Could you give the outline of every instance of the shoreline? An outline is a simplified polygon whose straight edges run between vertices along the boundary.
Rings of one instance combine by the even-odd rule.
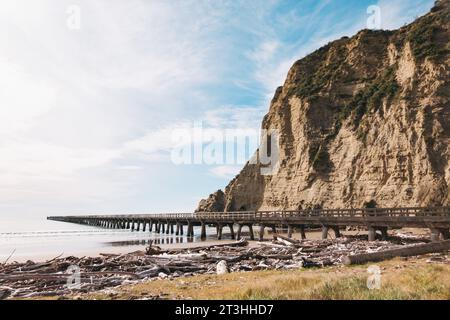
[[[145,250],[148,245],[144,244],[115,246],[110,244],[101,248],[95,248],[79,250],[74,249],[67,252],[58,252],[40,254],[38,253],[31,253],[20,254],[16,250],[8,260],[8,263],[24,263],[28,261],[41,262],[45,262],[57,258],[80,257],[90,257],[94,258],[102,256],[103,254],[110,255],[123,255]],[[183,243],[168,243],[160,244],[156,240],[154,244],[164,250],[182,250],[197,247],[206,247],[219,244],[228,243],[232,240],[229,233],[224,233],[224,239],[218,240],[211,237],[202,241],[198,240],[192,241],[188,241],[185,239]],[[414,236],[425,236],[429,233],[426,229],[408,228],[403,228],[397,234],[410,234]],[[321,240],[321,231],[313,230],[306,232],[307,240]],[[367,235],[367,231],[342,231],[342,236],[360,236]],[[247,238],[249,244],[257,245],[260,241],[256,240],[249,240],[243,232],[243,237]],[[265,241],[271,241],[272,237],[272,232],[265,233]],[[2,256],[0,263],[4,263],[12,251]],[[300,240],[300,234],[294,233],[292,238],[296,240]],[[286,236],[288,232],[279,232],[280,235]],[[129,241],[114,241],[111,243],[122,242],[127,242]]]
[[[87,250],[75,250],[68,252],[64,252],[57,254],[15,254],[14,252],[8,260],[8,265],[15,262],[24,263],[28,261],[41,262],[45,262],[53,259],[56,257],[60,258],[77,257],[88,257],[95,258],[104,255],[124,255],[139,251],[144,251],[147,245],[126,245],[122,246],[105,246],[104,249],[94,248]],[[218,244],[228,243],[233,240],[226,239],[222,240],[211,240],[213,239],[200,242],[191,242],[171,244],[158,244],[157,246],[164,250],[182,250],[201,246],[206,247]],[[4,263],[5,257],[1,263]]]
[[[264,242],[243,240],[239,241],[231,240],[210,241],[179,244],[173,244],[170,249],[153,245],[144,250],[129,252],[123,254],[108,250],[95,256],[69,257],[55,257],[44,262],[28,261],[24,263],[11,263],[0,265],[0,296],[12,299],[54,297],[62,297],[80,294],[86,295],[118,288],[125,285],[137,285],[160,280],[171,281],[183,278],[196,278],[204,276],[213,276],[251,272],[268,271],[318,270],[325,271],[329,268],[347,268],[344,264],[344,257],[351,255],[382,251],[403,247],[409,244],[425,243],[429,242],[425,237],[411,238],[392,235],[388,241],[366,242],[367,237],[356,231],[356,235],[345,235],[341,238],[321,240],[315,239],[313,234],[306,240],[292,240],[277,234],[269,241],[268,236]],[[72,281],[73,267],[79,276],[77,286],[73,289],[68,281]],[[448,261],[447,257],[439,256],[436,261]]]
[[[154,239],[140,240],[110,241],[108,246],[86,250],[74,250],[66,254],[36,254],[24,256],[13,255],[6,266],[0,261],[0,299],[77,299],[131,299],[135,300],[160,299],[359,299],[450,299],[450,261],[447,253],[429,254],[405,258],[395,258],[376,263],[345,266],[342,259],[346,255],[388,250],[407,245],[430,242],[429,229],[405,228],[390,230],[388,241],[367,242],[368,232],[364,230],[341,231],[342,238],[335,238],[331,231],[326,240],[322,240],[322,230],[310,230],[306,232],[307,240],[300,240],[300,233],[294,233],[292,239],[298,244],[293,246],[283,239],[287,234],[286,229],[273,234],[271,230],[265,231],[264,242],[247,240],[245,246],[237,246],[229,233],[224,233],[224,240],[217,240],[211,235],[203,242],[197,237],[192,240],[163,237]],[[368,266],[379,266],[389,280],[387,287],[376,293],[365,288]],[[68,270],[71,266],[80,267],[81,286],[78,290],[67,288]],[[218,275],[218,266],[222,260],[227,262],[227,272]],[[412,280],[423,282],[417,288],[403,282]],[[145,252],[150,240],[154,241],[152,247],[156,251]],[[407,274],[398,274],[397,270],[408,270]],[[191,287],[203,288],[199,293]],[[247,238],[248,234],[244,232],[243,237]]]

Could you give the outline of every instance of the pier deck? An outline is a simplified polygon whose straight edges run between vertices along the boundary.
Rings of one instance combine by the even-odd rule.
[[[250,239],[254,239],[253,227],[259,227],[259,236],[262,241],[265,228],[269,227],[275,232],[278,227],[287,228],[289,237],[297,229],[305,239],[305,228],[313,226],[322,228],[322,237],[327,238],[329,230],[333,230],[336,237],[340,237],[340,230],[348,226],[367,227],[369,232],[369,241],[375,240],[377,231],[381,232],[382,237],[386,238],[388,228],[400,228],[404,227],[423,228],[430,228],[433,240],[450,239],[450,207],[429,207],[425,208],[387,208],[365,209],[321,209],[274,211],[222,212],[211,213],[207,212],[191,213],[180,213],[129,215],[100,215],[47,217],[50,220],[81,224],[114,229],[129,229],[135,231],[149,231],[168,234],[183,235],[186,226],[186,237],[194,237],[194,226],[201,226],[200,235],[202,239],[206,239],[206,228],[212,226],[216,228],[217,238],[221,240],[223,227],[228,227],[232,238],[240,238],[243,227],[247,227],[250,234]],[[235,234],[235,226],[237,226],[237,234]]]

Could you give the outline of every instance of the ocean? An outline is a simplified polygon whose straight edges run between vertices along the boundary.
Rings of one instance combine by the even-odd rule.
[[[32,260],[39,261],[53,258],[60,255],[65,256],[94,256],[100,253],[125,253],[144,249],[152,240],[154,244],[164,248],[184,246],[193,242],[201,242],[200,237],[189,239],[184,236],[157,234],[153,232],[134,232],[127,230],[115,230],[46,220],[46,216],[20,218],[9,217],[0,217],[0,263],[5,262],[10,257],[7,262]],[[208,230],[208,240],[215,239],[212,227]],[[199,234],[197,229],[195,234]]]

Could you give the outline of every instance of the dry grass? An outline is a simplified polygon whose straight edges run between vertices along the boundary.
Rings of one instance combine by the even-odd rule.
[[[427,264],[424,258],[406,261],[397,259],[390,261],[376,264],[382,269],[382,284],[380,290],[368,290],[366,283],[368,275],[367,266],[337,267],[323,269],[283,271],[260,271],[241,273],[234,273],[221,276],[208,275],[170,280],[158,280],[116,289],[114,294],[99,293],[83,296],[84,299],[136,299],[144,297],[155,297],[171,299],[265,299],[269,300],[286,299],[312,299],[316,300],[325,299],[349,299],[353,300],[380,299],[450,299],[450,264]]]

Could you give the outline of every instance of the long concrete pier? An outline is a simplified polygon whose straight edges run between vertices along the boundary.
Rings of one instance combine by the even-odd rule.
[[[343,229],[348,226],[368,227],[368,241],[374,241],[378,231],[382,238],[386,238],[388,228],[396,228],[409,227],[430,229],[432,240],[450,239],[450,207],[429,207],[425,208],[387,208],[365,209],[325,209],[269,211],[198,213],[183,213],[132,215],[99,215],[77,216],[53,216],[46,219],[57,221],[81,224],[112,229],[128,229],[134,231],[152,232],[170,234],[181,236],[194,237],[194,226],[200,226],[200,239],[206,239],[206,228],[214,227],[218,240],[222,239],[224,227],[229,229],[232,239],[241,239],[242,230],[247,230],[251,239],[255,239],[254,228],[258,228],[259,239],[263,240],[265,228],[271,228],[274,233],[279,228],[287,229],[289,238],[296,231],[300,233],[302,239],[306,238],[305,229],[311,227],[322,227],[322,239],[328,238],[330,230],[334,232],[335,237],[340,237]]]

